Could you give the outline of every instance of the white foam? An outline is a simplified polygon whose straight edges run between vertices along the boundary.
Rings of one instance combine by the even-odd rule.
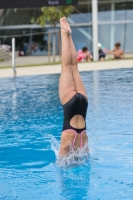
[[[75,151],[72,147],[71,149],[68,154],[69,155],[63,156],[59,156],[58,154],[57,161],[57,165],[64,168],[65,167],[73,167],[84,164],[87,160],[88,162],[89,157],[88,144],[85,145],[85,146],[80,149],[80,148]]]
[[[58,157],[59,147],[59,142],[54,136],[50,135],[49,134],[51,141],[51,149],[55,152],[56,158]]]
[[[50,135],[49,136],[51,140],[51,149],[55,152],[56,158],[57,159],[56,162],[59,167],[72,167],[84,164],[87,160],[88,162],[89,157],[88,144],[84,145],[84,147],[78,149],[75,151],[70,145],[70,150],[68,154],[65,156],[60,156],[59,153],[59,142],[54,136]]]

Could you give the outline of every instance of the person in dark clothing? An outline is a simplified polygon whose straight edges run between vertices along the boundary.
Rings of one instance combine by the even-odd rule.
[[[105,60],[106,55],[103,51],[101,47],[103,46],[99,43],[98,42],[98,46],[99,60],[101,61]]]

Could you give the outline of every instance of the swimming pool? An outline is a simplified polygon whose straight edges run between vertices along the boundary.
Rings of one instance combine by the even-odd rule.
[[[10,78],[6,78],[0,79],[0,200],[48,200],[52,199],[57,200],[110,200],[114,199],[131,200],[133,193],[133,88],[133,69],[120,69],[116,70],[112,70],[89,72],[85,72],[81,73],[83,79],[86,87],[89,98],[89,106],[87,116],[87,130],[89,138],[90,157],[88,161],[81,165],[74,167],[60,169],[56,162],[56,155],[60,138],[62,126],[62,108],[59,101],[58,92],[58,85],[59,75],[46,75],[36,76],[18,77],[15,82]]]

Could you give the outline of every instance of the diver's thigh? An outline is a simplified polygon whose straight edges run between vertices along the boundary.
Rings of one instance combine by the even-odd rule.
[[[87,95],[85,87],[79,72],[78,69],[78,67],[76,66],[72,66],[73,68],[73,77],[75,88],[77,93],[81,93],[82,94],[87,98]]]
[[[61,103],[64,104],[66,103],[76,94],[75,87],[72,74],[72,70],[67,67],[65,69],[65,66],[62,70],[62,71],[59,82],[59,94]]]

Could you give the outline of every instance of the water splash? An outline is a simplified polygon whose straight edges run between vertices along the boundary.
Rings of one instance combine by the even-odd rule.
[[[69,154],[65,156],[59,156],[58,154],[57,161],[57,165],[62,168],[70,167],[74,167],[85,164],[89,159],[89,157],[88,144],[85,144],[87,145],[83,145],[85,146],[81,148],[83,149],[80,148],[76,150],[73,149],[71,145],[70,149]]]
[[[80,148],[75,151],[72,146],[70,146],[70,150],[68,154],[69,155],[64,156],[60,156],[59,153],[59,144],[60,146],[59,142],[54,136],[50,135],[49,135],[51,142],[51,149],[55,152],[56,158],[56,162],[59,167],[64,168],[69,167],[73,167],[84,164],[87,160],[88,162],[89,157],[88,144],[84,145],[84,148],[83,146],[81,150]]]
[[[58,140],[52,135],[48,135],[50,136],[51,144],[51,148],[54,152],[56,156],[56,159],[58,157],[59,149],[59,145],[60,145]]]

